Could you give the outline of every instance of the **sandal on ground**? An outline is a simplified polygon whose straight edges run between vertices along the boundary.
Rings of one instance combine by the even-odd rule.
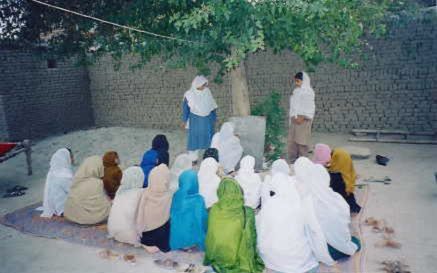
[[[19,186],[21,185],[17,185],[12,188],[6,190],[7,193],[17,192],[19,191],[23,191],[28,189],[27,187]]]
[[[170,259],[166,259],[162,260],[161,259],[159,260],[155,260],[154,263],[158,266],[167,269],[173,269],[177,270],[178,266],[179,268],[179,263]]]
[[[19,191],[12,191],[14,192],[9,192],[3,195],[3,198],[9,198],[21,196],[25,194],[25,192]]]

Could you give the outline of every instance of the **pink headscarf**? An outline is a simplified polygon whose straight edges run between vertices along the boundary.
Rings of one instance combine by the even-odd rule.
[[[323,165],[324,167],[331,159],[331,149],[328,145],[320,143],[315,145],[314,155],[313,160],[314,163]]]

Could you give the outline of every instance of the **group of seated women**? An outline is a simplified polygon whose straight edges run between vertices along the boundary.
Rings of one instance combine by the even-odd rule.
[[[46,182],[42,217],[63,216],[68,220],[80,224],[95,224],[107,221],[109,235],[118,241],[144,247],[150,253],[178,250],[191,251],[194,247],[205,252],[204,264],[211,265],[216,272],[263,272],[265,267],[270,272],[317,272],[320,261],[330,266],[337,260],[351,256],[360,249],[360,241],[351,235],[349,227],[351,220],[350,199],[357,206],[353,194],[355,175],[350,157],[345,159],[343,150],[336,149],[328,154],[325,146],[317,145],[313,161],[301,156],[294,164],[295,175],[291,175],[290,167],[284,159],[273,161],[271,173],[263,179],[255,170],[255,160],[251,155],[241,158],[238,171],[226,176],[234,167],[227,168],[220,163],[221,151],[213,147],[206,150],[198,171],[194,171],[189,154],[179,154],[169,170],[168,142],[164,135],[157,135],[153,141],[151,149],[144,154],[140,166],[133,166],[121,171],[117,152],[108,152],[103,157],[93,156],[85,159],[73,176],[72,155],[68,149],[60,149],[52,157]],[[341,179],[333,180],[329,172],[338,172]]]

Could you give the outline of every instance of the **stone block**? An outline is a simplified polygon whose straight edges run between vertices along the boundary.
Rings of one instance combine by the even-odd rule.
[[[265,134],[266,128],[266,121],[265,117],[255,116],[248,116],[246,117],[232,117],[228,120],[233,123],[235,130],[235,134],[239,135],[242,146],[244,150],[243,155],[250,155],[256,158],[256,164],[255,168],[258,170],[262,169],[264,153]]]

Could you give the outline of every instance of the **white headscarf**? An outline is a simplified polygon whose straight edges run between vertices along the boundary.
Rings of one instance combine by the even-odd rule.
[[[179,181],[179,177],[181,173],[187,170],[192,169],[192,161],[189,155],[184,153],[177,156],[170,171],[171,172],[171,176],[170,189],[175,192],[178,188]]]
[[[281,173],[287,176],[289,176],[290,172],[290,168],[287,162],[283,159],[278,159],[273,162],[272,167],[271,174],[266,176],[262,185],[261,192],[261,197],[263,204],[265,199],[269,197],[270,192],[272,188],[272,177],[276,174]]]
[[[66,200],[72,183],[73,175],[71,160],[71,156],[69,150],[65,148],[61,148],[54,153],[50,161],[50,168],[47,176],[44,191],[43,210],[41,217],[51,218],[54,214],[60,216],[64,211],[64,204]]]
[[[305,231],[309,241],[311,247],[318,261],[322,262],[328,265],[334,264],[335,262],[330,255],[328,251],[327,243],[328,243],[317,216],[315,206],[314,207],[315,200],[314,196],[310,193],[309,186],[305,182],[310,174],[307,172],[302,171],[301,165],[295,163],[294,167],[295,167],[296,176],[293,177],[295,181],[302,202],[302,206],[305,212]]]
[[[122,179],[121,180],[120,185],[116,193],[116,195],[122,194],[123,193],[131,189],[140,188],[142,188],[144,181],[144,173],[140,167],[136,166],[132,166],[123,171]]]
[[[142,188],[144,180],[144,173],[140,167],[132,166],[123,171],[123,174],[120,186],[117,191],[114,199],[112,205],[108,219],[108,235],[118,241],[135,245],[139,245],[139,236],[136,230],[135,221],[136,220],[135,216],[139,201],[142,195],[143,190]]]
[[[202,91],[197,89],[205,85],[209,81],[202,75],[200,76],[196,76],[193,81],[190,90],[186,91],[184,98],[187,99],[188,105],[190,107],[190,111],[194,114],[203,117],[208,116],[213,110],[217,108],[217,105],[211,93],[210,89],[206,86]]]
[[[303,72],[303,77],[302,84],[301,88],[312,91],[313,92],[314,92],[311,86],[311,82],[310,78],[307,73],[303,71],[302,74]]]
[[[225,122],[222,126],[220,132],[216,133],[213,137],[211,144],[211,148],[216,148],[219,152],[219,159],[220,163],[223,167],[226,173],[233,171],[240,160],[243,153],[243,149],[240,143],[239,138],[234,135],[234,128],[232,122]]]
[[[350,211],[349,206],[342,196],[332,190],[329,185],[330,181],[330,177],[326,169],[321,165],[312,163],[308,158],[302,157],[296,161],[295,166],[296,174],[298,177],[298,183],[304,184],[312,196],[316,216],[328,243],[333,247],[343,253],[350,255],[354,254],[358,247],[351,240],[351,235],[349,227],[350,223]]]
[[[108,219],[107,225],[109,236],[120,242],[131,244],[136,246],[140,244],[140,237],[136,229],[136,214],[138,205],[144,189],[142,187],[144,179],[144,174],[139,187],[127,190],[123,190],[120,195],[119,191],[118,191],[112,203],[112,205]],[[123,179],[127,173],[133,174],[133,171],[127,172],[130,168],[123,174]],[[138,178],[134,178],[134,180],[139,180]]]
[[[243,190],[245,202],[245,205],[255,209],[259,206],[260,202],[261,186],[262,181],[259,175],[255,173],[254,169],[255,163],[255,158],[250,155],[243,157],[240,163],[240,168],[238,174],[235,178],[238,182]]]
[[[258,243],[258,247],[261,256],[267,268],[280,272],[306,272],[316,267],[318,263],[312,251],[305,229],[305,213],[293,179],[283,172],[273,174],[271,190],[275,195],[269,195],[263,203],[260,211],[256,219]]]
[[[215,159],[211,158],[207,158],[202,161],[198,174],[199,186],[199,192],[203,197],[207,208],[209,208],[218,201],[217,190],[221,180],[217,173],[219,166]]]
[[[295,117],[299,115],[303,115],[313,119],[315,111],[314,91],[311,86],[311,82],[310,78],[306,72],[302,72],[303,76],[302,85],[294,90],[292,96],[290,96],[290,106],[289,117]]]

